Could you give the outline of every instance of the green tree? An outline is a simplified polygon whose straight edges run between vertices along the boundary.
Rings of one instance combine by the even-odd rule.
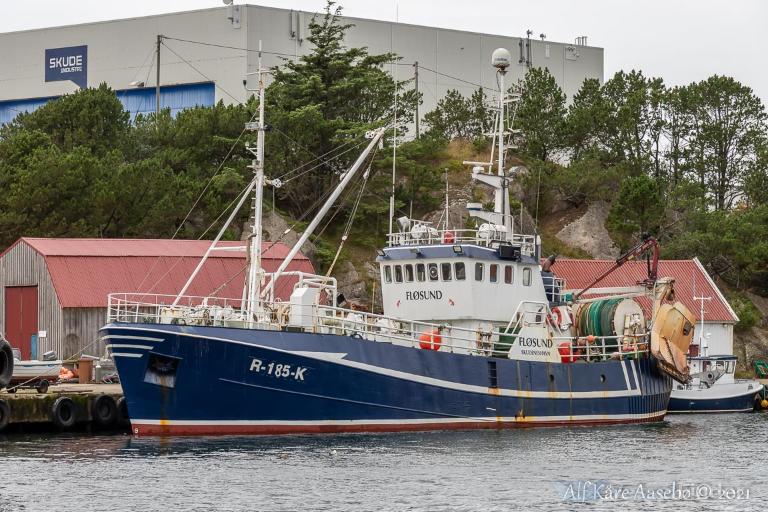
[[[427,134],[432,136],[445,138],[449,140],[455,138],[472,139],[476,140],[484,138],[489,129],[492,122],[492,113],[486,104],[486,97],[482,88],[478,88],[470,98],[466,98],[454,89],[448,91],[445,96],[438,101],[435,109],[425,115],[424,120],[429,128]]]
[[[692,145],[692,167],[702,185],[706,186],[714,208],[721,210],[731,208],[735,201],[742,196],[745,178],[758,162],[757,154],[766,137],[766,113],[761,101],[750,88],[741,84],[730,77],[714,75],[708,79],[690,86],[693,104],[694,130]]]
[[[274,80],[267,90],[267,119],[274,129],[267,139],[267,158],[270,169],[281,169],[280,173],[306,171],[298,180],[286,175],[285,184],[278,192],[278,197],[287,210],[297,214],[314,211],[316,204],[339,173],[346,169],[359,153],[357,149],[339,154],[333,152],[342,145],[350,146],[350,138],[361,135],[370,128],[394,117],[394,96],[397,91],[398,103],[399,134],[402,134],[413,115],[418,97],[412,88],[405,89],[406,81],[396,83],[384,69],[385,65],[398,58],[393,54],[370,55],[366,48],[346,48],[343,43],[344,34],[353,25],[340,23],[341,8],[334,8],[334,2],[328,2],[324,15],[310,21],[308,41],[314,45],[311,51],[295,60],[286,60],[283,66],[273,69]],[[313,159],[317,161],[312,166],[302,167],[305,162]]]
[[[548,69],[544,68],[530,68],[520,85],[521,95],[515,118],[515,126],[522,131],[522,149],[524,153],[539,160],[544,161],[552,157],[555,152],[564,146],[563,139],[565,132],[565,96]]]
[[[610,111],[609,106],[602,92],[602,87],[598,79],[586,79],[577,93],[568,109],[566,124],[566,133],[567,141],[573,160],[578,160],[588,152],[593,152],[600,149],[605,138]]]
[[[641,72],[633,70],[629,74],[619,70],[604,86],[603,93],[610,112],[606,125],[605,138],[605,147],[615,162],[627,162],[636,174],[652,170],[657,173],[658,168],[655,164],[659,137],[663,127],[660,105],[663,92],[663,82],[659,79],[648,79]]]
[[[657,235],[664,216],[664,205],[658,181],[645,175],[626,177],[621,185],[618,196],[612,205],[607,220],[608,227],[622,235],[627,239],[635,235],[647,233]]]

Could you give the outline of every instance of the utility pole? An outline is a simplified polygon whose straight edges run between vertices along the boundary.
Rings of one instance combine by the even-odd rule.
[[[419,114],[419,65],[418,61],[414,61],[414,69],[415,89],[416,97],[415,124],[416,138],[419,139],[420,135],[419,121],[420,123]]]
[[[156,121],[159,117],[160,111],[160,80],[161,60],[160,62],[161,54],[161,48],[162,42],[164,35],[157,35],[156,48],[156,60],[157,64],[156,71]]]

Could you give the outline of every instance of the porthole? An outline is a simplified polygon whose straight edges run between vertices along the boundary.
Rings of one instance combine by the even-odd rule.
[[[555,380],[555,376],[552,374],[550,374],[549,377],[550,382],[554,382]]]
[[[606,378],[604,374],[601,374],[600,377],[600,382],[603,383],[606,381]]]

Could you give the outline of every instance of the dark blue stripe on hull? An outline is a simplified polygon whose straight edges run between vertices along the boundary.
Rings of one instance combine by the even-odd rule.
[[[675,413],[687,412],[690,413],[709,413],[732,412],[749,412],[754,410],[756,393],[752,392],[744,395],[713,399],[694,399],[670,398],[669,407],[669,413]]]
[[[598,363],[560,364],[495,359],[421,350],[341,336],[216,328],[115,324],[104,328],[112,343],[121,343],[120,336],[159,338],[162,342],[144,341],[154,353],[179,358],[173,388],[147,382],[148,351],[133,351],[141,357],[115,356],[132,421],[148,420],[157,423],[196,425],[220,426],[241,423],[284,426],[287,433],[297,424],[338,426],[337,430],[355,430],[355,424],[379,425],[379,429],[426,425],[430,428],[473,422],[472,428],[513,423],[615,423],[656,420],[664,416],[671,387],[670,379],[660,373],[651,358],[630,362],[610,361]],[[274,376],[278,364],[290,368],[286,376]],[[325,360],[308,354],[322,349]],[[260,362],[261,371],[252,371],[254,358]],[[271,372],[263,369],[272,363]]]

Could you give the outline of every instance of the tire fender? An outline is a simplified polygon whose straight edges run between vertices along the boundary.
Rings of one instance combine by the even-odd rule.
[[[113,397],[109,395],[100,395],[94,399],[91,406],[91,413],[93,422],[100,427],[111,427],[118,420],[118,411],[116,403]]]
[[[0,431],[4,430],[10,422],[11,411],[9,403],[5,400],[0,400]]]
[[[70,397],[58,397],[53,403],[51,409],[51,418],[53,423],[58,427],[65,430],[73,427],[76,421],[77,409],[75,404]]]
[[[0,389],[7,387],[11,380],[13,372],[14,361],[13,356],[13,352],[9,343],[0,335]]]

